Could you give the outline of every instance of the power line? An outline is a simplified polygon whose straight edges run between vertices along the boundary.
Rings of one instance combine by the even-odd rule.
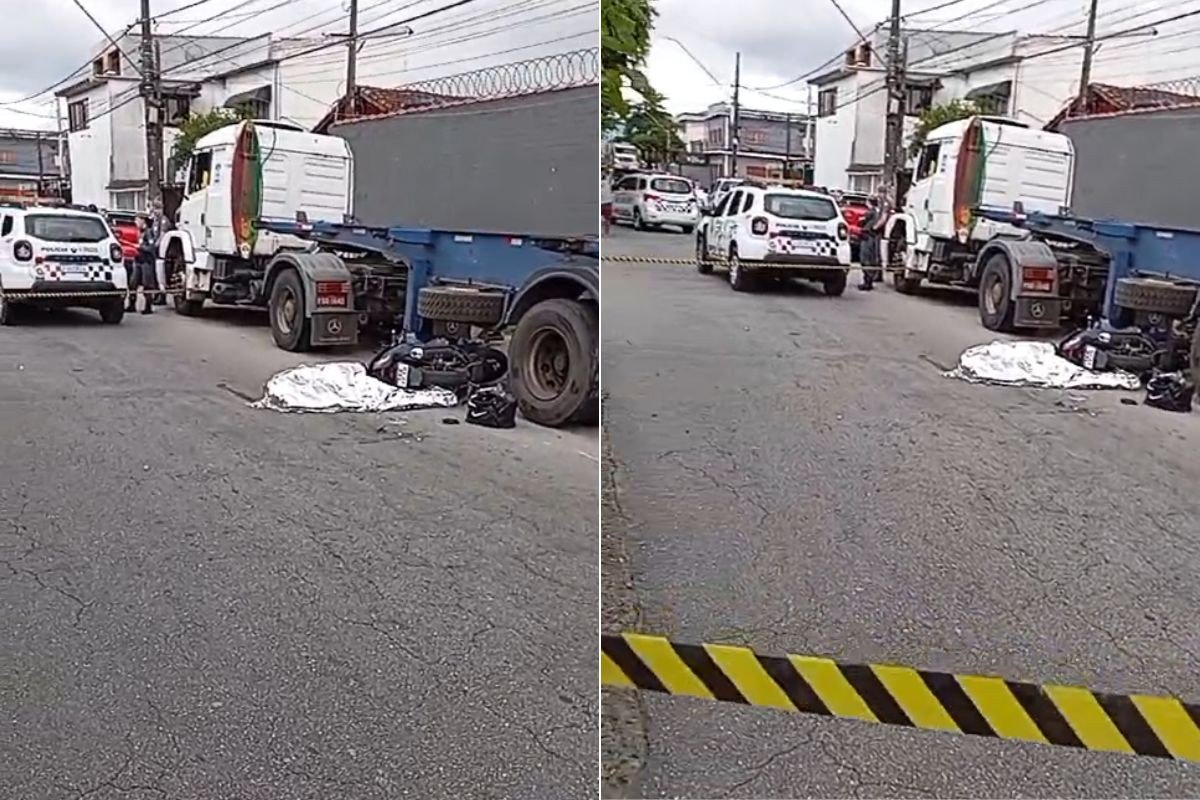
[[[908,14],[902,15],[902,19],[910,19],[914,17],[923,15],[941,10],[945,8],[953,6],[966,1],[967,0],[946,0],[946,1],[927,8],[917,10]]]
[[[139,74],[144,78],[145,74],[141,65],[136,63],[117,43],[116,41],[95,18],[82,2],[82,0],[71,0],[74,4],[102,34],[120,55],[124,56]]]
[[[168,17],[214,1],[212,0],[193,0],[195,1],[185,5],[153,16],[152,19],[157,20],[161,20]]]
[[[830,0],[831,3],[841,15],[854,31],[857,35],[860,41],[866,41],[865,37],[851,18],[844,9],[838,0]]]

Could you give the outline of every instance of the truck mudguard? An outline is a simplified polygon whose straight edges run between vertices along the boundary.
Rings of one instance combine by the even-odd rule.
[[[971,282],[977,281],[989,259],[998,252],[1005,255],[1012,270],[1010,285],[1012,299],[1016,299],[1020,291],[1019,269],[1023,266],[1052,268],[1057,276],[1057,262],[1053,250],[1042,241],[1007,238],[997,238],[987,243],[980,251],[972,266],[972,273],[968,277]],[[1057,293],[1057,278],[1054,289]]]
[[[596,266],[590,267],[553,267],[533,272],[510,303],[505,319],[505,324],[514,325],[528,309],[541,301],[553,298],[567,298],[599,302],[599,274]]]
[[[165,260],[173,244],[177,242],[184,262],[188,264],[193,264],[195,260],[195,249],[190,235],[187,231],[175,229],[162,234],[159,244],[159,258]]]
[[[331,253],[321,252],[282,252],[275,256],[268,264],[264,278],[264,297],[270,297],[274,281],[285,269],[295,269],[300,276],[305,290],[305,307],[306,315],[311,316],[316,310],[316,281],[342,281],[348,283],[352,283],[352,275],[345,265],[341,258]],[[338,311],[353,310],[353,291],[349,298],[350,308]]]
[[[887,266],[890,262],[889,244],[895,228],[898,224],[903,225],[908,252],[913,250],[917,241],[917,229],[915,221],[911,215],[903,213],[896,213],[890,216],[885,226],[884,233],[880,246],[881,250],[880,254],[882,263]]]

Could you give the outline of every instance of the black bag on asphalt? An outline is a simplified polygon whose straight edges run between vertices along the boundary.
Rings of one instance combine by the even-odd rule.
[[[473,389],[467,399],[467,423],[493,428],[514,428],[517,405],[516,399],[500,386],[495,385]]]
[[[1165,410],[1185,413],[1191,411],[1195,387],[1181,372],[1161,372],[1155,371],[1147,383],[1146,405]]]

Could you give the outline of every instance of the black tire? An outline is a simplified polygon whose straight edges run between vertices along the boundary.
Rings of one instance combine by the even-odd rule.
[[[689,225],[681,226],[683,234],[688,235],[692,234],[694,230],[694,226]]]
[[[420,288],[418,295],[418,314],[425,319],[447,321],[455,321],[487,327],[498,324],[503,319],[505,299],[504,295],[497,292],[484,292],[463,287],[442,286]]]
[[[1197,290],[1194,286],[1180,285],[1159,279],[1151,278],[1123,278],[1118,280],[1114,292],[1114,301],[1116,305],[1131,310],[1162,314],[1166,316],[1181,317],[1189,314],[1195,302]]]
[[[705,275],[711,274],[713,270],[712,262],[708,260],[706,248],[706,241],[703,235],[697,236],[696,253],[697,270],[700,274]]]
[[[599,321],[595,307],[572,300],[554,298],[537,303],[524,314],[517,323],[508,351],[510,384],[522,415],[533,422],[550,427],[595,423],[599,413]]]
[[[204,300],[189,300],[182,294],[175,294],[173,297],[174,307],[176,312],[183,316],[194,317],[201,314],[204,306]]]
[[[117,299],[112,301],[108,301],[98,309],[102,322],[109,325],[116,325],[121,323],[125,314],[125,305],[122,299]]]
[[[20,308],[19,304],[13,302],[0,293],[0,326],[14,326],[19,324],[21,312],[25,309]]]
[[[828,277],[822,282],[824,293],[829,296],[836,297],[843,295],[847,286],[848,272],[842,272]]]
[[[744,267],[738,256],[736,247],[731,247],[729,252],[728,273],[730,287],[736,292],[746,292],[751,290],[753,278],[748,269]]]
[[[1195,333],[1194,332],[1190,351],[1189,364],[1190,379],[1194,384],[1200,384],[1200,327]]]
[[[269,301],[268,312],[273,339],[278,347],[288,352],[301,352],[309,350],[311,346],[311,318],[306,314],[304,289],[299,274],[293,269],[286,269],[278,277],[273,285]]]
[[[635,230],[644,231],[647,229],[639,208],[635,207],[633,212],[632,223]]]
[[[994,253],[986,262],[980,280],[978,290],[978,304],[981,322],[988,330],[1000,332],[1010,332],[1014,330],[1015,303],[1011,300],[1011,283],[1012,271],[1007,257],[1001,253]]]

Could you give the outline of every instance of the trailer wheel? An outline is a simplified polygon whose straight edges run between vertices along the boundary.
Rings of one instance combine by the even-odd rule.
[[[455,321],[487,327],[498,324],[503,318],[505,301],[505,296],[498,292],[485,292],[469,288],[450,286],[435,286],[421,288],[418,293],[418,315],[428,320]]]
[[[522,413],[530,421],[550,427],[594,423],[599,413],[598,315],[593,307],[573,300],[554,298],[535,304],[518,322],[509,347],[510,385]]]
[[[1011,269],[1007,257],[1001,253],[994,253],[986,262],[980,281],[978,291],[978,303],[981,321],[984,327],[992,331],[1011,332],[1014,328],[1015,305],[1011,298]]]
[[[268,311],[273,338],[278,347],[289,352],[299,352],[308,350],[311,344],[310,335],[311,319],[306,315],[304,292],[299,274],[293,269],[285,269],[277,278],[272,288]]]
[[[1127,309],[1161,314],[1174,317],[1185,316],[1189,314],[1195,302],[1197,290],[1194,286],[1181,285],[1154,278],[1123,278],[1118,280],[1114,292],[1114,301],[1116,305]]]

